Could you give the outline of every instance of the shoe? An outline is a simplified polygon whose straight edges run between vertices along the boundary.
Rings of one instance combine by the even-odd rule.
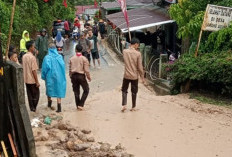
[[[52,104],[52,100],[48,101],[48,107],[51,108]]]
[[[57,104],[57,111],[55,112],[61,112],[61,104]]]

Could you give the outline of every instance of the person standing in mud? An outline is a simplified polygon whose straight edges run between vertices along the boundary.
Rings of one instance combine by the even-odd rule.
[[[20,51],[18,59],[21,64],[22,64],[22,60],[24,53],[25,55],[27,51],[26,44],[27,41],[30,41],[29,32],[26,30],[24,30],[22,35],[22,39],[20,41]]]
[[[35,44],[36,44],[36,48],[39,52],[38,54],[39,64],[39,68],[43,67],[42,66],[42,63],[44,58],[48,51],[48,39],[46,33],[47,35],[46,29],[43,28],[40,32],[40,36],[37,37]]]
[[[83,110],[84,104],[88,96],[89,92],[89,86],[87,81],[86,78],[86,76],[88,80],[91,81],[91,79],[89,69],[89,63],[86,57],[82,56],[82,46],[78,44],[75,49],[76,50],[76,54],[74,56],[70,58],[69,65],[69,75],[71,79],[73,90],[74,92],[76,105],[78,110]],[[83,91],[81,98],[80,97],[80,86],[82,87]]]
[[[26,47],[28,51],[23,57],[22,59],[23,67],[24,81],[26,85],[26,87],[28,98],[30,110],[33,112],[36,112],[37,105],[39,101],[40,94],[40,90],[39,89],[40,85],[38,80],[37,73],[38,67],[37,63],[36,58],[33,54],[35,50],[35,45],[34,41],[29,41],[27,42],[26,43]]]
[[[94,68],[96,67],[95,64],[95,60],[97,60],[99,68],[98,66],[99,69],[100,67],[100,61],[98,49],[98,40],[96,36],[94,36],[92,30],[89,30],[88,33],[89,36],[88,39],[91,43],[91,51],[93,62]]]
[[[87,33],[85,33],[81,32],[80,35],[80,39],[78,41],[78,45],[81,45],[82,47],[82,55],[86,57],[88,60],[90,64],[91,58],[90,59],[91,44],[90,42],[87,38]]]
[[[101,39],[104,39],[104,34],[106,33],[104,21],[101,19],[100,18],[99,22],[98,26],[99,24],[99,30],[101,37]]]
[[[125,65],[124,72],[124,76],[122,86],[122,105],[123,107],[121,111],[123,112],[126,110],[127,100],[127,96],[129,84],[131,84],[132,102],[132,107],[131,111],[135,111],[136,109],[136,101],[138,89],[138,83],[139,75],[143,83],[145,83],[144,77],[144,73],[142,63],[142,59],[141,54],[137,49],[139,48],[140,42],[137,38],[133,38],[131,41],[131,44],[129,48],[123,50],[123,57]]]
[[[49,44],[48,54],[45,56],[42,64],[41,77],[44,81],[45,79],[46,87],[46,93],[48,100],[48,107],[51,108],[52,104],[51,96],[52,97],[56,97],[57,99],[57,111],[55,112],[61,112],[61,98],[64,98],[66,93],[66,85],[65,68],[65,64],[63,59],[61,55],[58,54],[56,47],[54,43],[50,43],[52,44]]]

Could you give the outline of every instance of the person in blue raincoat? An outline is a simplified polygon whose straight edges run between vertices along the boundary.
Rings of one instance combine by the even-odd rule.
[[[66,94],[66,85],[65,68],[65,64],[63,58],[60,54],[58,54],[56,47],[54,43],[50,43],[49,46],[48,53],[43,60],[41,73],[41,77],[44,81],[45,79],[46,89],[46,94],[48,98],[48,107],[51,108],[52,104],[51,96],[52,97],[56,97],[57,99],[57,111],[55,112],[61,112],[61,98],[64,98]]]

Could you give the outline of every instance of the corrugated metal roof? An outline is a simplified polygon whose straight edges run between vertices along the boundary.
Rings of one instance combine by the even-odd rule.
[[[97,9],[93,6],[95,5],[88,5],[84,6],[75,6],[76,10],[76,14],[83,14],[85,11],[85,9]]]
[[[160,9],[154,8],[139,8],[137,9],[128,10],[129,21],[130,25],[130,31],[136,30],[138,29],[142,29],[155,26],[155,25],[159,25],[167,23],[171,23],[174,22],[174,21],[170,19],[171,18]],[[112,22],[115,25],[122,30],[122,32],[128,32],[126,24],[125,19],[122,12],[118,12],[120,13],[111,14],[106,16],[106,18]]]
[[[152,3],[152,1],[150,0],[128,0],[126,1],[127,5],[128,6],[142,6],[146,4]],[[107,9],[116,8],[120,8],[120,6],[118,2],[116,1],[114,2],[103,2],[101,7]]]

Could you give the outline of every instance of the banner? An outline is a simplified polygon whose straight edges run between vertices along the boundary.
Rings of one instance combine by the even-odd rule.
[[[96,0],[94,0],[94,8],[97,8],[98,6],[98,4]]]
[[[230,22],[231,20],[232,22],[232,8],[220,6],[212,5],[208,4],[206,10],[205,17],[204,15],[204,20],[202,26],[202,30],[207,31],[217,31],[221,29],[229,26]]]
[[[67,0],[64,0],[63,3],[63,4],[65,7],[66,9],[67,7]]]
[[[129,20],[127,12],[126,0],[118,0],[119,3],[121,7],[121,9],[125,18],[127,25],[128,29],[129,27]]]

